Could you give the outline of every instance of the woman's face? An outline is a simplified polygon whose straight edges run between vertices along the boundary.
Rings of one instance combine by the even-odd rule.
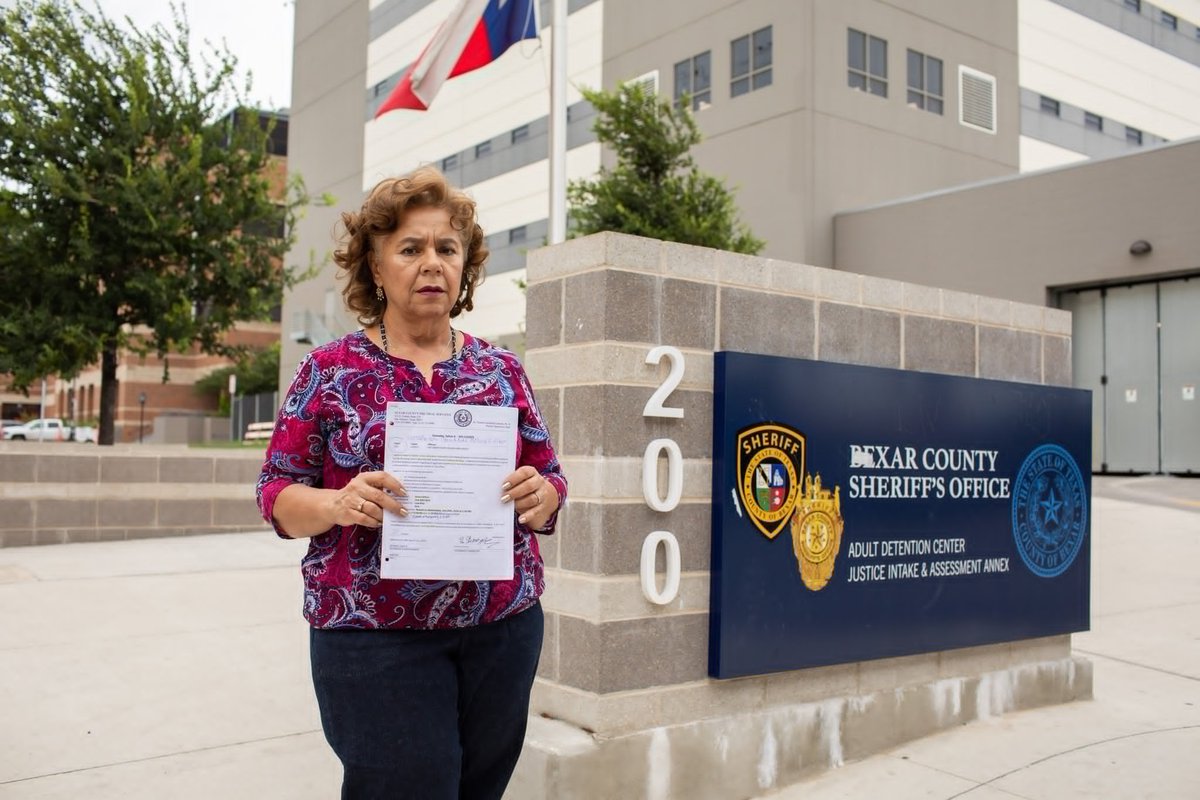
[[[452,227],[448,210],[436,207],[420,207],[406,211],[398,229],[377,243],[372,260],[372,271],[376,285],[383,287],[389,309],[398,313],[403,321],[415,323],[440,318],[447,318],[459,295],[464,267],[464,248],[459,232]]]

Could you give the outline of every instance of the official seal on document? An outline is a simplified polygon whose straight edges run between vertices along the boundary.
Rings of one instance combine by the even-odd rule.
[[[1088,497],[1082,474],[1073,457],[1059,445],[1045,444],[1036,448],[1027,456],[1014,481],[1012,507],[1013,532],[1017,550],[1025,564],[1035,575],[1048,578],[1056,577],[1068,569],[1077,557],[1088,529]]]

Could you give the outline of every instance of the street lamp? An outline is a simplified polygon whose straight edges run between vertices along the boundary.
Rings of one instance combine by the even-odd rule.
[[[144,413],[147,397],[145,392],[141,392],[138,399],[140,404],[139,423],[139,444],[143,443],[144,427]]]

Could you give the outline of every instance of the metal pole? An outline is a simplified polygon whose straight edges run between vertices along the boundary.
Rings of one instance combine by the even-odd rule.
[[[45,418],[47,383],[45,377],[41,381],[41,393],[39,409],[39,419],[42,420],[42,427],[39,433],[39,441],[46,441]]]
[[[552,7],[551,51],[551,79],[550,142],[549,162],[550,172],[549,245],[557,244],[565,241],[566,227],[566,95],[567,73],[566,55],[567,21],[567,0],[553,0]]]
[[[139,416],[139,435],[138,439],[140,445],[144,440],[144,411],[147,398],[145,392],[141,392],[138,399],[140,407]]]
[[[228,379],[228,387],[230,411],[230,420],[231,424],[230,435],[230,441],[241,441],[241,436],[238,432],[238,419],[239,405],[237,402],[237,374],[231,372]]]

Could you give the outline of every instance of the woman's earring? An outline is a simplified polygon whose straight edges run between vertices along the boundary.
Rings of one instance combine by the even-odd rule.
[[[377,285],[375,289],[375,295],[377,300],[381,302],[385,301],[385,295],[382,287]]]

